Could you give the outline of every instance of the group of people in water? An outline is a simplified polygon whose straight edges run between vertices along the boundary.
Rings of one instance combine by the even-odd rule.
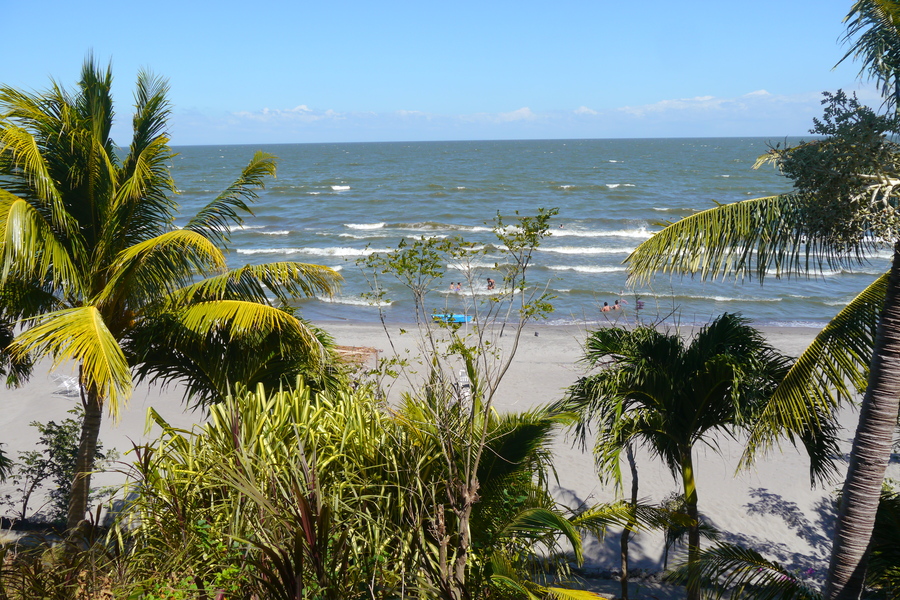
[[[622,310],[627,302],[624,300],[616,299],[613,305],[609,305],[608,302],[604,302],[601,308],[601,312],[607,312],[619,310]]]
[[[463,290],[463,284],[460,282],[455,283],[451,282],[449,286],[449,291],[452,292],[461,293]],[[495,280],[491,278],[487,278],[487,290],[495,290]]]

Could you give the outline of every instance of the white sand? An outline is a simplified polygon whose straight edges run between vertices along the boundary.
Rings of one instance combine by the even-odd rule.
[[[742,445],[721,435],[716,449],[698,448],[695,460],[700,510],[723,534],[723,540],[747,544],[794,569],[815,569],[817,576],[825,573],[833,521],[832,498],[839,481],[825,489],[810,489],[806,457],[789,447],[760,461],[752,471],[734,474]],[[496,404],[499,410],[518,410],[557,400],[581,372],[579,360],[586,332],[579,328],[529,326],[523,335],[515,362],[504,379]],[[39,434],[27,424],[32,421],[62,420],[76,400],[57,393],[61,386],[40,370],[25,387],[16,390],[0,389],[0,438],[9,457],[33,447]],[[106,447],[124,451],[147,438],[144,429],[147,408],[153,406],[174,424],[187,427],[201,418],[197,413],[184,412],[179,390],[142,386],[137,389],[117,426],[107,417],[100,437]],[[561,435],[555,449],[559,482],[555,493],[568,506],[613,500],[616,496],[612,487],[601,485],[594,471],[592,455],[575,448]],[[642,450],[638,453],[640,497],[654,504],[681,487],[662,465]],[[368,324],[321,323],[341,345],[374,347],[380,350],[382,359],[391,354],[391,347],[381,326]],[[619,568],[618,534],[612,532],[607,541],[586,540],[587,573]],[[660,534],[641,533],[632,541],[632,567],[654,570],[662,569],[662,539]],[[777,348],[796,357],[816,335],[814,329],[765,329],[765,334]],[[848,410],[843,416],[845,449],[848,453],[856,424],[856,413]],[[413,335],[399,335],[399,325],[390,327],[397,348],[415,349]],[[115,481],[115,475],[95,478],[97,486]],[[900,466],[891,464],[889,476],[900,477]],[[645,594],[660,596],[656,591],[644,584]],[[625,490],[631,490],[626,467]]]

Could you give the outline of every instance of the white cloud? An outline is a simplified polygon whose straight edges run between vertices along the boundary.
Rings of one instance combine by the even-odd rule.
[[[585,106],[581,106],[574,110],[574,114],[579,115],[591,115],[591,116],[600,114],[598,112]]]
[[[310,108],[306,104],[301,104],[289,109],[271,109],[266,107],[258,111],[239,111],[232,113],[232,116],[244,121],[267,122],[275,123],[282,122],[313,122],[325,119],[338,119],[343,118],[341,114],[331,109],[323,111],[317,111]]]
[[[709,95],[690,98],[674,99],[664,100],[650,104],[638,106],[623,106],[619,110],[637,117],[641,117],[650,114],[677,111],[696,111],[700,110],[707,111],[721,109],[723,105],[734,102],[733,100],[718,98]]]
[[[538,117],[529,107],[524,107],[513,111],[505,113],[501,113],[498,115],[498,119],[503,122],[524,121],[534,120]]]

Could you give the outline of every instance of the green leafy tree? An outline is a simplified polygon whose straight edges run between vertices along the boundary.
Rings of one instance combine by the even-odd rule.
[[[639,326],[632,329],[613,327],[596,330],[588,336],[585,359],[594,367],[603,366],[598,371],[581,378],[571,388],[561,406],[577,411],[581,417],[576,427],[577,437],[584,441],[592,425],[597,430],[594,451],[600,477],[619,485],[621,481],[620,463],[622,455],[632,443],[643,446],[665,463],[674,476],[680,478],[683,488],[686,513],[690,520],[688,539],[689,564],[695,564],[700,554],[700,524],[693,458],[695,444],[702,443],[715,447],[711,437],[720,432],[732,436],[751,425],[766,409],[771,394],[790,366],[790,361],[766,344],[761,335],[738,316],[726,313],[699,331],[687,345],[678,333],[662,332],[651,326]],[[688,586],[688,598],[699,599],[699,586]]]
[[[313,330],[292,315],[269,304],[268,293],[283,301],[309,292],[331,293],[339,276],[329,268],[295,263],[275,263],[228,270],[225,258],[230,226],[240,225],[265,178],[275,173],[274,157],[258,152],[232,185],[193,216],[182,229],[174,226],[176,188],[168,171],[172,155],[166,130],[169,111],[166,82],[143,71],[137,78],[131,143],[125,152],[109,138],[113,120],[112,75],[88,57],[74,93],[55,84],[38,95],[0,85],[0,296],[15,292],[16,302],[3,304],[4,318],[20,322],[23,329],[9,347],[15,357],[52,355],[55,367],[69,360],[76,365],[85,414],[67,523],[70,529],[84,518],[97,439],[104,408],[115,418],[131,393],[131,367],[140,366],[146,349],[134,345],[146,329],[158,330],[172,346],[213,337],[250,342],[278,331],[283,334],[278,355],[302,357],[313,370],[322,370],[327,354]],[[153,366],[164,373],[168,365]],[[220,360],[210,352],[208,361]]]
[[[38,511],[39,516],[53,523],[65,522],[75,473],[80,434],[84,417],[82,408],[78,407],[69,411],[76,418],[67,418],[60,422],[50,421],[46,423],[32,422],[31,426],[37,429],[39,434],[37,449],[19,453],[19,460],[13,467],[10,479],[16,487],[17,498],[10,497],[8,503],[17,507],[16,519],[24,520],[29,518],[28,506],[35,493],[49,482],[52,487],[47,491],[48,503]],[[119,455],[115,450],[104,451],[99,440],[92,470],[98,465],[116,459]]]
[[[534,285],[528,278],[534,254],[548,232],[550,219],[558,213],[558,209],[539,209],[536,215],[516,215],[511,223],[498,214],[493,227],[499,245],[492,250],[503,257],[492,268],[503,273],[501,285],[481,301],[473,294],[465,309],[473,324],[471,328],[442,320],[436,306],[429,306],[428,301],[446,272],[448,263],[456,264],[463,271],[467,290],[474,292],[488,250],[460,239],[435,240],[431,239],[403,240],[395,253],[370,255],[363,263],[372,273],[373,297],[380,300],[386,293],[381,283],[382,276],[392,277],[413,295],[420,359],[425,368],[425,381],[415,381],[409,369],[401,371],[431,411],[426,421],[437,423],[438,448],[448,466],[445,503],[435,498],[433,521],[438,530],[451,533],[439,536],[442,551],[439,556],[440,565],[435,571],[435,586],[447,600],[458,600],[467,596],[467,577],[472,550],[471,521],[475,504],[479,501],[479,467],[486,451],[491,412],[498,388],[514,357],[525,325],[552,312],[551,296],[546,289]],[[467,385],[456,381],[456,372],[466,373]],[[511,334],[501,342],[505,331]],[[448,518],[454,522],[447,528]]]
[[[892,248],[891,269],[865,289],[823,329],[776,390],[770,408],[752,428],[744,460],[750,462],[757,451],[769,448],[780,435],[795,437],[816,429],[835,431],[834,410],[864,391],[859,422],[845,484],[825,595],[828,600],[859,598],[865,578],[865,558],[900,408],[900,214],[898,210],[900,175],[900,146],[890,138],[899,128],[895,117],[879,115],[841,92],[826,95],[824,117],[816,120],[812,132],[823,138],[791,148],[774,148],[764,160],[772,161],[795,182],[794,193],[718,206],[673,223],[637,248],[627,260],[632,274],[640,280],[655,272],[698,274],[705,279],[729,276],[759,278],[813,275],[822,268],[853,268],[882,246]]]

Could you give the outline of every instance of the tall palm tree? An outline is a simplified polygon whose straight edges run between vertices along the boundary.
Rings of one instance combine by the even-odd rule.
[[[54,82],[48,91],[36,95],[0,85],[0,293],[15,289],[18,301],[4,308],[4,318],[17,320],[23,329],[10,346],[14,356],[53,356],[55,368],[67,360],[76,363],[85,412],[68,520],[71,529],[85,514],[96,442],[104,407],[115,419],[131,393],[131,368],[139,365],[142,354],[127,346],[139,338],[137,332],[164,322],[174,345],[184,339],[216,335],[235,340],[249,340],[276,332],[283,334],[282,355],[306,355],[309,364],[321,367],[326,353],[313,330],[294,316],[271,305],[267,293],[282,301],[308,292],[331,293],[339,276],[327,267],[280,262],[228,271],[223,252],[229,240],[229,226],[239,225],[267,176],[274,175],[275,157],[258,152],[233,184],[190,219],[184,228],[175,228],[175,187],[168,170],[172,156],[166,131],[169,108],[166,82],[143,71],[137,78],[132,142],[125,153],[109,138],[113,119],[110,68],[102,69],[90,57],[85,61],[76,90],[71,93]],[[214,363],[222,358],[211,353],[206,358]]]
[[[689,563],[695,563],[700,551],[700,528],[697,491],[693,463],[693,448],[699,443],[712,444],[709,437],[719,432],[733,436],[737,430],[747,428],[766,408],[769,397],[790,366],[791,361],[768,346],[760,334],[739,316],[726,313],[701,329],[687,346],[679,333],[662,332],[648,325],[634,328],[603,328],[590,333],[587,342],[585,359],[593,366],[604,366],[599,371],[579,379],[569,390],[563,406],[577,411],[582,416],[575,430],[583,441],[592,424],[597,431],[594,451],[600,477],[621,482],[620,459],[631,443],[642,445],[665,463],[674,476],[681,479],[688,515],[691,521],[688,537]],[[699,599],[700,589],[692,584],[688,589],[688,598]]]
[[[853,267],[882,244],[893,248],[891,270],[871,284],[822,331],[775,392],[772,411],[759,420],[751,435],[750,451],[770,446],[780,430],[794,436],[810,425],[818,424],[834,430],[833,408],[865,390],[845,484],[825,593],[827,600],[859,598],[865,578],[865,559],[900,406],[900,231],[897,226],[900,147],[888,138],[899,130],[896,118],[878,115],[840,92],[826,95],[824,118],[816,121],[812,132],[825,137],[791,149],[774,149],[769,156],[795,183],[795,193],[722,205],[675,222],[638,247],[627,260],[632,275],[640,280],[657,271],[699,275],[710,279],[727,276],[764,278],[815,274],[823,265]]]

